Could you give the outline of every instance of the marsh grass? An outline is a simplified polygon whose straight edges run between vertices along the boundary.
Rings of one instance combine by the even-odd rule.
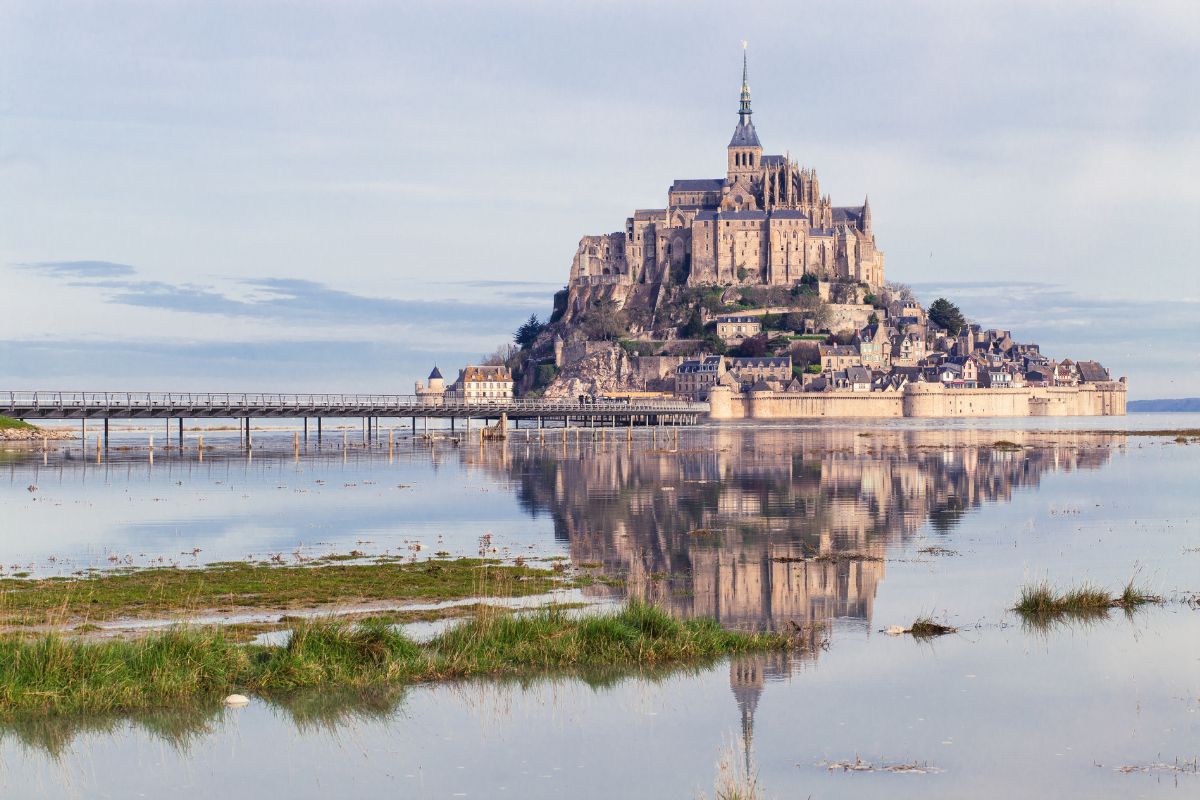
[[[1144,605],[1162,603],[1162,598],[1139,587],[1131,579],[1119,595],[1114,596],[1104,589],[1091,584],[1086,584],[1063,591],[1057,591],[1044,581],[1022,587],[1019,600],[1013,609],[1024,621],[1037,627],[1053,622],[1071,619],[1086,621],[1104,619],[1113,608],[1121,608],[1130,612]]]
[[[959,630],[952,626],[937,622],[932,617],[924,616],[915,620],[910,627],[907,632],[917,638],[930,638],[955,633]]]
[[[138,639],[89,641],[52,635],[0,638],[0,717],[16,713],[51,714],[74,713],[105,714],[212,702],[233,691],[272,695],[319,687],[365,689],[482,675],[516,676],[544,674],[548,671],[583,674],[705,664],[727,654],[791,647],[793,640],[782,634],[728,632],[712,619],[678,620],[659,608],[633,601],[616,611],[578,617],[553,608],[522,614],[494,614],[483,605],[474,617],[421,645],[385,622],[318,619],[295,622],[284,646],[239,645],[217,628],[180,628]]]
[[[417,562],[379,561],[372,563],[344,563],[326,560],[316,565],[271,565],[259,563],[224,562],[197,569],[151,568],[111,571],[74,578],[0,579],[0,624],[15,625],[63,624],[129,618],[180,615],[202,611],[241,608],[311,608],[344,603],[437,601],[475,597],[508,597],[534,595],[575,584],[566,572],[498,562],[487,558],[459,558]]]

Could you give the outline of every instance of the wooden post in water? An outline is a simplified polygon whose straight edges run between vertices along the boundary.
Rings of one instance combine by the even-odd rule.
[[[204,444],[203,443],[203,435],[202,430],[198,436],[198,456],[201,463],[203,459]]]

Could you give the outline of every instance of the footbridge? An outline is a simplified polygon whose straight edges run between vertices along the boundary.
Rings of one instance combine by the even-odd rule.
[[[415,431],[417,420],[449,419],[452,427],[455,420],[497,420],[502,417],[517,425],[523,420],[541,427],[551,424],[590,427],[632,425],[692,425],[708,412],[707,404],[665,399],[617,399],[549,400],[503,399],[468,401],[422,397],[414,395],[347,394],[193,393],[30,391],[0,392],[0,415],[26,420],[59,420],[104,421],[105,434],[111,420],[178,420],[181,429],[185,419],[240,419],[248,431],[252,418],[275,418],[304,419],[306,432],[309,418],[316,419],[319,432],[321,420],[328,418],[362,418],[368,432],[383,418],[409,419]]]

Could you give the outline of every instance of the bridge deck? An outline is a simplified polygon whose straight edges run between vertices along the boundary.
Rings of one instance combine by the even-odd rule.
[[[668,400],[598,401],[586,404],[571,401],[519,400],[483,402],[444,402],[435,404],[413,395],[177,393],[146,393],[17,391],[0,393],[0,415],[24,419],[299,418],[303,417],[332,418],[359,417],[496,418],[505,413],[509,419],[564,418],[658,421],[662,419],[691,425],[707,412],[707,404]]]

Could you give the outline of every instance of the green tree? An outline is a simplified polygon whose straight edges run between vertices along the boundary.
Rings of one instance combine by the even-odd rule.
[[[587,336],[593,340],[610,340],[619,338],[624,334],[627,324],[625,314],[613,299],[606,299],[597,302],[587,310],[582,321],[582,327]]]
[[[783,317],[782,325],[784,329],[792,331],[803,332],[805,329],[806,315],[796,312],[790,312]]]
[[[944,298],[937,298],[929,308],[928,315],[930,320],[956,336],[966,324],[966,320],[957,306]]]
[[[731,351],[734,356],[743,357],[762,357],[767,353],[768,336],[764,333],[744,339],[735,349]]]
[[[514,341],[522,349],[526,349],[532,345],[545,328],[547,326],[538,320],[537,316],[534,313],[525,323],[520,326],[514,334]]]
[[[702,318],[700,307],[694,307],[689,317],[687,323],[680,329],[680,335],[684,338],[694,339],[702,336],[705,328]]]

